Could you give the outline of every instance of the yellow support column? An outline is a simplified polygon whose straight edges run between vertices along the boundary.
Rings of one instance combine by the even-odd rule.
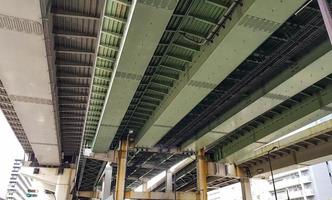
[[[125,181],[126,171],[127,157],[128,145],[128,141],[125,139],[123,139],[120,144],[120,148],[118,157],[117,174],[116,181],[115,196],[115,200],[124,200],[125,190]]]
[[[206,150],[202,149],[198,151],[197,156],[197,190],[199,191],[200,195],[200,200],[207,200],[207,162],[205,159],[205,151]]]

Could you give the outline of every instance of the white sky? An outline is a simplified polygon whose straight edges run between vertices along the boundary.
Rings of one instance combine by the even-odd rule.
[[[24,152],[21,146],[12,130],[0,108],[0,137],[1,135],[0,144],[0,197],[5,198],[6,194],[7,186],[9,181],[11,168],[12,168],[13,162],[16,158],[22,159],[24,155]]]

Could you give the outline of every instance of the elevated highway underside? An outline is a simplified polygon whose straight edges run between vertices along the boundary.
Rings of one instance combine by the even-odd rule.
[[[57,103],[54,93],[55,89],[53,85],[53,81],[48,72],[53,69],[48,67],[47,52],[45,48],[45,38],[43,34],[42,16],[40,10],[40,1],[26,2],[16,1],[2,1],[1,12],[0,46],[1,54],[0,68],[1,90],[0,96],[1,100],[1,108],[26,152],[30,153],[34,152],[35,156],[40,164],[45,165],[54,165],[56,166],[60,164],[61,145],[58,128],[58,115],[56,107]]]
[[[0,77],[0,106],[26,153],[30,155],[34,165],[69,167],[75,168],[76,174],[72,184],[71,193],[74,199],[98,197],[100,190],[107,196],[112,192],[116,200],[126,197],[144,198],[146,194],[139,194],[132,191],[141,185],[144,192],[150,191],[169,199],[175,190],[186,198],[206,200],[206,191],[240,182],[244,185],[248,178],[254,176],[263,177],[268,171],[267,152],[277,146],[270,156],[275,169],[281,171],[326,160],[331,158],[331,122],[327,120],[308,129],[298,129],[332,113],[332,46],[328,36],[332,28],[332,19],[327,10],[331,8],[332,2],[328,0],[308,1],[304,0],[279,1],[271,0],[40,0],[34,0],[30,6],[20,6],[21,12],[16,11],[20,1],[7,1],[0,9],[0,38],[1,42]],[[146,188],[147,181],[161,173],[167,174],[154,185]]]

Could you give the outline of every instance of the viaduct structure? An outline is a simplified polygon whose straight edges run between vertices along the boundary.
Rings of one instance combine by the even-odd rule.
[[[222,187],[241,181],[244,200],[251,200],[249,178],[256,176],[266,176],[269,172],[269,160],[275,170],[279,171],[332,159],[332,122],[328,120],[285,138],[289,133],[332,113],[332,23],[331,14],[332,2],[328,0],[111,0],[4,0],[0,7],[0,107],[30,159],[22,173],[45,182],[49,190],[54,192],[57,200],[78,199],[158,199],[207,200],[207,192],[212,188]],[[147,181],[166,170],[165,178],[148,188]],[[134,191],[142,184],[142,192]],[[178,163],[175,171],[170,168]]]

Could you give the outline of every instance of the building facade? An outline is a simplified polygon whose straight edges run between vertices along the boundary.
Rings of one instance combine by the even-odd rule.
[[[274,175],[278,200],[332,200],[332,162],[330,161],[314,165]],[[263,180],[251,179],[251,191],[253,200],[275,200],[272,182],[272,180]],[[208,197],[209,200],[242,200],[241,185],[238,183],[209,192]]]
[[[332,168],[332,161],[327,161],[329,162],[325,162],[311,166],[289,171],[284,173],[276,174],[275,177],[275,182],[278,200],[285,200],[289,199],[296,200],[332,200],[332,180],[331,176]],[[269,191],[274,200],[274,193],[272,185],[272,180],[268,180],[271,186]]]
[[[9,182],[6,199],[9,200],[23,200],[28,199],[27,195],[29,187],[30,188],[31,188],[32,180],[20,174],[20,170],[22,166],[22,160],[18,159],[15,159],[13,165]]]
[[[242,200],[242,196],[241,185],[240,183],[236,183],[219,189],[214,190],[208,193],[208,200],[226,200],[224,199],[231,200]],[[254,200],[268,200],[272,197],[271,196],[269,192],[270,186],[267,180],[257,179],[254,178],[250,179],[252,198]]]

